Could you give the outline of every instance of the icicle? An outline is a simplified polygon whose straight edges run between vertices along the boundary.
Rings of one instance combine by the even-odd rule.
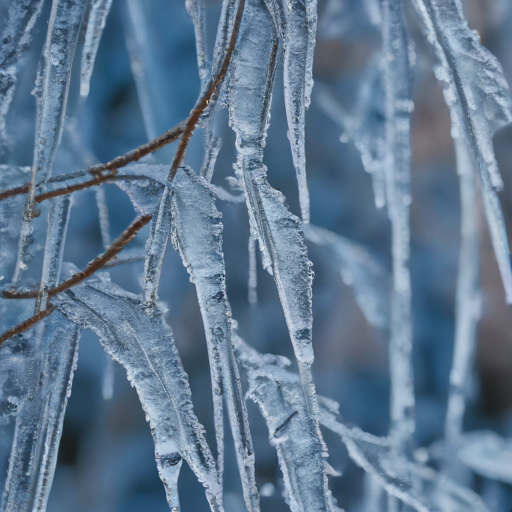
[[[73,321],[95,332],[109,355],[125,367],[130,381],[135,387],[150,424],[155,446],[156,459],[159,473],[166,490],[169,506],[179,508],[177,481],[181,464],[184,458],[204,486],[212,512],[223,512],[222,491],[215,463],[205,439],[204,430],[193,410],[188,377],[184,370],[175,345],[171,330],[165,322],[161,311],[154,307],[148,308],[140,296],[130,294],[111,282],[107,274],[101,274],[67,292],[52,299],[56,306]],[[69,273],[75,270],[69,267]]]
[[[457,166],[460,182],[461,210],[461,244],[459,258],[459,272],[457,284],[456,303],[456,327],[453,360],[450,376],[450,391],[447,410],[445,428],[445,436],[447,440],[454,441],[462,432],[468,382],[470,381],[476,346],[476,326],[480,316],[479,261],[477,198],[476,194],[475,171],[473,167],[471,157],[464,140],[459,137],[455,139]]]
[[[414,0],[414,4],[421,16],[426,27],[428,39],[433,46],[440,63],[434,70],[437,78],[443,83],[445,99],[449,109],[456,135],[464,137],[475,164],[479,171],[484,208],[496,257],[504,286],[507,303],[512,303],[512,272],[510,262],[510,254],[502,210],[496,192],[503,186],[495,158],[492,140],[494,133],[512,120],[510,93],[501,66],[495,57],[481,45],[478,35],[468,27],[459,0]]]
[[[45,512],[57,460],[57,453],[62,431],[65,410],[70,393],[73,374],[76,366],[79,332],[79,328],[57,313],[53,313],[45,322],[34,329],[40,330],[42,343],[34,349],[33,362],[36,368],[27,390],[30,399],[24,399],[18,407],[15,432],[2,506],[2,512]]]
[[[198,67],[199,75],[201,83],[201,89],[206,84],[210,73],[211,66],[208,58],[206,44],[207,37],[206,28],[206,9],[203,0],[185,0],[185,4],[187,11],[193,22],[194,26]]]
[[[92,0],[88,19],[82,56],[81,68],[80,91],[80,99],[82,103],[87,99],[90,88],[90,82],[97,53],[108,15],[112,4],[112,0]]]
[[[34,198],[36,181],[45,181],[50,177],[58,145],[61,137],[67,102],[73,59],[83,13],[87,2],[86,0],[53,0],[48,29],[48,33],[44,52],[45,66],[43,78],[34,152],[31,186],[27,199],[20,237],[18,259],[15,270],[13,281],[17,282],[26,268],[26,262],[29,258],[29,250],[30,238],[33,232],[32,219],[34,215]]]
[[[411,201],[410,190],[410,114],[412,110],[411,91],[411,76],[407,35],[403,17],[401,1],[384,0],[383,7],[384,85],[386,96],[386,129],[387,157],[386,165],[386,190],[388,209],[392,231],[393,285],[389,352],[391,384],[391,437],[397,449],[407,451],[411,449],[411,437],[415,429],[412,353],[411,287],[409,265],[410,252],[409,207]]]
[[[376,327],[383,328],[389,327],[389,296],[390,284],[382,265],[369,254],[366,248],[332,232],[315,226],[311,224],[303,225],[303,229],[306,239],[318,245],[326,247],[333,256],[344,283],[353,288],[357,302],[369,322]]]
[[[112,399],[114,391],[115,375],[115,369],[114,364],[111,358],[107,355],[105,359],[105,364],[103,372],[102,381],[102,396],[104,400],[108,400]]]
[[[248,289],[248,302],[251,304],[255,304],[258,302],[257,289],[257,265],[256,244],[256,240],[250,235],[248,244],[249,252],[249,266]]]
[[[310,98],[313,85],[313,75],[312,70],[317,21],[316,0],[265,0],[276,24],[283,47],[285,103],[293,161],[296,170],[299,189],[299,196],[303,223],[309,223],[309,194],[306,177],[305,138],[305,113],[310,103]]]
[[[2,156],[10,142],[6,129],[6,118],[13,98],[17,80],[17,66],[20,58],[29,46],[32,40],[32,31],[42,8],[43,0],[15,0],[10,3],[4,29],[1,35],[2,44],[0,48],[0,156]]]
[[[254,456],[246,408],[237,365],[233,352],[229,305],[226,297],[224,259],[222,247],[222,228],[221,217],[215,205],[215,196],[203,179],[196,176],[190,168],[182,168],[177,174],[173,183],[174,196],[172,213],[173,217],[173,243],[178,250],[196,288],[207,340],[214,397],[214,408],[216,415],[221,417],[215,423],[222,430],[222,400],[225,392],[246,506],[250,512],[259,511],[259,499],[255,481]],[[219,459],[223,450],[223,439],[218,437]]]
[[[135,81],[145,127],[147,135],[150,140],[155,138],[160,134],[156,117],[157,111],[155,92],[151,90],[151,84],[149,74],[155,70],[147,68],[154,68],[154,57],[150,47],[148,30],[149,26],[145,12],[144,2],[140,0],[128,0],[127,5],[126,28],[125,33],[127,46],[131,64],[131,68]]]
[[[283,474],[288,502],[292,512],[326,511],[333,512],[338,509],[334,507],[328,485],[326,474],[326,449],[321,440],[311,432],[307,403],[303,395],[299,378],[283,368],[290,361],[269,354],[261,355],[235,335],[234,340],[239,360],[248,375],[249,385],[247,396],[257,404],[268,426],[270,443],[276,448],[280,467]]]
[[[99,217],[100,232],[102,240],[103,248],[106,249],[110,246],[111,242],[109,217],[105,191],[104,187],[98,187],[95,194]]]
[[[316,416],[316,395],[310,369],[314,358],[312,343],[312,273],[299,220],[286,209],[284,196],[268,184],[266,177],[266,168],[263,164],[263,149],[269,117],[269,109],[274,78],[277,49],[277,40],[272,18],[261,0],[250,0],[245,8],[236,50],[236,58],[232,63],[229,92],[230,124],[236,135],[236,145],[238,154],[236,169],[245,190],[252,236],[258,239],[264,266],[274,277],[299,368],[304,395],[308,408],[312,431],[322,440]]]

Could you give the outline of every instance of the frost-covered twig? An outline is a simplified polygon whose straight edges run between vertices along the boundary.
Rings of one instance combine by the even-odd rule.
[[[138,231],[148,223],[151,219],[151,215],[143,215],[135,220],[109,247],[105,252],[87,264],[83,270],[74,274],[68,279],[57,286],[48,290],[47,293],[49,297],[53,297],[72,287],[77,285],[104,267],[104,265],[115,257],[123,248],[128,243],[134,238]],[[15,299],[37,298],[39,290],[26,291],[4,290],[2,294],[4,298]]]

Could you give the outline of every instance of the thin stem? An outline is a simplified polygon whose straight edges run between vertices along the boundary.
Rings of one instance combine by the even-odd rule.
[[[113,243],[104,253],[93,260],[81,271],[76,273],[56,287],[48,290],[48,296],[52,297],[68,289],[77,285],[89,277],[102,268],[120,252],[126,244],[132,240],[140,229],[146,225],[151,219],[151,215],[144,215],[135,220]],[[14,291],[6,291],[2,292],[4,298],[19,299],[37,298],[39,290],[31,290],[26,292]]]
[[[28,330],[41,320],[48,316],[53,312],[55,308],[51,305],[47,305],[47,309],[39,312],[20,324],[13,328],[5,332],[0,338],[0,345],[5,341],[15,335]]]
[[[229,68],[231,57],[235,48],[245,4],[245,0],[239,0],[238,6],[233,25],[230,41],[220,69],[218,73],[210,83],[204,94],[199,98],[186,121],[185,125],[169,174],[169,181],[172,181],[184,159],[186,151],[196,125],[199,120],[201,115],[208,105],[213,95],[222,84]]]
[[[182,134],[184,130],[186,121],[182,121],[177,125],[167,131],[155,139],[134,149],[103,164],[96,164],[87,168],[79,172],[87,172],[93,175],[98,175],[95,178],[87,182],[71,187],[64,192],[63,189],[49,192],[35,197],[35,201],[38,203],[47,199],[74,192],[88,187],[97,185],[106,181],[114,176],[118,169],[124,167],[130,163],[135,162],[147,155],[177,140]],[[0,192],[0,201],[17,195],[28,193],[32,183],[26,183],[21,186],[6,190]],[[47,181],[49,182],[60,181],[63,176],[58,176]],[[111,174],[100,174],[104,171],[111,171]],[[42,183],[33,186],[37,189]]]

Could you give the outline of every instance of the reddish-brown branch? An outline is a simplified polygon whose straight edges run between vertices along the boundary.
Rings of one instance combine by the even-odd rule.
[[[228,70],[232,55],[235,48],[245,4],[245,0],[239,0],[238,6],[233,24],[231,36],[226,52],[219,71],[215,77],[210,83],[206,91],[201,98],[199,98],[186,121],[182,135],[174,158],[171,167],[169,175],[169,181],[172,181],[184,159],[187,148],[197,123],[201,115],[208,105],[213,95],[223,82]]]
[[[48,296],[52,297],[80,283],[102,268],[105,264],[114,258],[123,248],[128,243],[134,238],[138,231],[150,221],[151,215],[144,215],[135,220],[110,246],[104,253],[93,260],[81,271],[76,273],[56,287],[48,290]],[[2,291],[3,298],[19,299],[38,298],[40,289],[25,292],[12,290],[13,291]]]
[[[49,305],[47,309],[39,312],[20,324],[13,328],[7,331],[2,335],[0,337],[0,344],[15,335],[28,330],[41,320],[48,316],[53,312],[55,308],[53,306]]]
[[[130,163],[138,161],[141,158],[177,140],[182,134],[185,127],[185,122],[184,120],[158,137],[106,163],[94,165],[84,170],[96,177],[87,182],[66,189],[61,189],[41,194],[35,198],[36,202],[40,202],[50,198],[70,193],[103,183],[112,177],[117,171],[117,169],[124,167]],[[0,191],[0,201],[17,195],[28,193],[30,186],[30,182],[23,185],[10,189]],[[105,171],[111,171],[107,174],[100,174]],[[39,183],[36,187],[41,185]]]

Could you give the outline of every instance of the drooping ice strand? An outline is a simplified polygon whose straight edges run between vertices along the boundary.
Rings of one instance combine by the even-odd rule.
[[[209,355],[214,401],[215,424],[217,432],[219,458],[222,462],[224,449],[223,432],[223,399],[226,398],[246,506],[249,512],[259,511],[259,499],[255,481],[254,454],[246,408],[237,365],[233,351],[230,311],[226,293],[224,256],[222,245],[222,228],[221,217],[215,205],[215,195],[203,178],[196,176],[190,168],[181,168],[173,181],[172,225],[173,229],[173,244],[179,252],[195,286],[203,320]],[[223,467],[219,462],[219,474]]]

